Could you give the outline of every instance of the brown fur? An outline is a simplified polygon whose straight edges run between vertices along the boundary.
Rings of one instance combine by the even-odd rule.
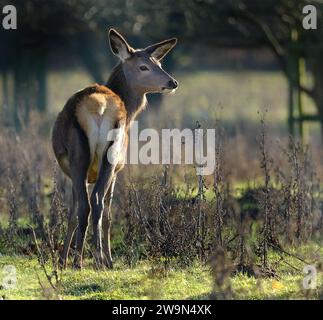
[[[71,127],[83,131],[86,137],[89,129],[87,126],[87,117],[91,114],[95,117],[98,124],[100,126],[104,113],[108,113],[110,118],[116,121],[126,118],[127,114],[124,104],[118,95],[105,86],[95,84],[85,88],[73,95],[68,101],[61,112],[59,114],[54,126],[52,137],[52,141],[54,152],[59,164],[64,172],[69,176],[70,176],[69,164],[67,159],[68,153],[68,144],[72,143],[70,136]],[[94,157],[93,162],[89,168],[88,177],[88,183],[95,183],[97,179],[98,169],[98,159]]]

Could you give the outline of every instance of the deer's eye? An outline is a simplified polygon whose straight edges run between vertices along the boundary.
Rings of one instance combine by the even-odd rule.
[[[143,65],[138,68],[142,71],[148,71],[149,70],[147,66]]]

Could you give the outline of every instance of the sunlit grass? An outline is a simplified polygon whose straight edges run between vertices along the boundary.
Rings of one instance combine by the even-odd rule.
[[[282,124],[286,125],[287,111],[287,85],[286,80],[283,74],[278,72],[236,71],[232,72],[202,71],[203,72],[179,73],[177,77],[180,83],[180,87],[175,95],[167,97],[162,111],[167,114],[171,113],[172,117],[171,121],[176,125],[181,126],[185,120],[192,119],[198,119],[207,123],[212,123],[216,117],[233,126],[241,122],[249,123],[259,121],[259,116],[258,111],[268,111],[267,120],[276,124]]]
[[[121,260],[117,260],[113,270],[99,271],[93,269],[91,261],[86,261],[85,270],[79,271],[68,269],[62,273],[62,285],[56,293],[52,291],[36,259],[19,256],[14,257],[2,256],[0,260],[0,270],[5,265],[14,265],[17,269],[18,288],[9,290],[0,289],[0,295],[7,299],[44,299],[48,298],[63,299],[183,299],[209,299],[214,285],[209,266],[196,263],[189,267],[185,268],[174,267],[166,271],[154,263],[147,261],[140,262],[133,268],[127,267]],[[291,257],[286,256],[285,260],[292,264],[296,267],[292,269],[283,264],[277,267],[277,278],[259,278],[240,274],[230,277],[233,299],[293,299],[318,298],[321,293],[322,273],[318,273],[317,289],[308,291],[302,288],[302,283],[304,276],[302,269],[303,264]],[[319,244],[314,243],[304,247],[301,251],[297,250],[297,254],[310,253],[322,254]],[[278,261],[279,257],[276,253],[272,252],[269,257],[272,264]],[[39,278],[43,288],[40,286]]]

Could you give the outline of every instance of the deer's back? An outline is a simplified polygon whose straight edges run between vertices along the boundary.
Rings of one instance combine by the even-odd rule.
[[[119,96],[106,87],[98,85],[93,85],[82,90],[73,95],[68,101],[58,116],[53,129],[52,138],[52,142],[55,155],[64,172],[69,175],[68,153],[71,148],[73,143],[77,143],[73,139],[73,134],[76,131],[81,135],[85,136],[89,147],[83,152],[87,152],[90,159],[89,178],[89,182],[95,182],[101,157],[107,142],[107,137],[109,130],[113,129],[118,121],[126,117],[126,111],[124,105]]]

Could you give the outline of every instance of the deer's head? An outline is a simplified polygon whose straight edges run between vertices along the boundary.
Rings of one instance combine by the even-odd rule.
[[[115,29],[109,29],[109,41],[112,52],[121,60],[123,71],[128,85],[134,90],[143,94],[148,93],[157,92],[161,93],[168,92],[174,92],[178,86],[178,82],[161,68],[161,61],[177,43],[177,39],[173,38],[151,45],[143,49],[133,49],[122,36]]]

